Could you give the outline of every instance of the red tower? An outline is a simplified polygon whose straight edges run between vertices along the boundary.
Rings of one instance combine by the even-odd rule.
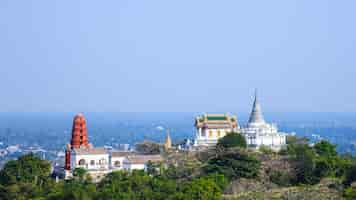
[[[70,162],[71,158],[71,149],[69,144],[68,143],[65,153],[65,170],[70,170],[71,168],[71,160]]]
[[[70,157],[71,151],[72,149],[81,148],[90,148],[90,145],[88,141],[86,122],[86,121],[82,113],[79,113],[74,117],[72,131],[72,135],[70,145],[67,146],[65,154],[65,168],[66,170],[70,170],[70,162],[71,158]]]
[[[87,133],[86,121],[82,113],[80,113],[76,115],[73,121],[72,135],[71,142],[71,149],[83,147],[85,148],[89,148]]]

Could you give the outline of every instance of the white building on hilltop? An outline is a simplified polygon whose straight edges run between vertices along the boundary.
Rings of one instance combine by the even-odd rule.
[[[76,169],[74,168],[80,167],[90,171],[107,170],[109,169],[109,155],[105,148],[87,148],[89,149],[82,148],[78,148],[80,149],[75,149],[72,151],[71,158],[71,169]]]
[[[146,170],[147,168],[147,164],[150,162],[158,163],[164,161],[162,156],[160,155],[129,155],[131,156],[127,156],[123,161],[123,169],[128,171],[137,170]]]
[[[65,164],[61,171],[58,172],[59,175],[63,175],[65,179],[70,179],[73,175],[73,171],[77,168],[81,168],[86,170],[88,174],[92,177],[94,181],[98,181],[107,174],[119,170],[126,170],[130,171],[135,170],[145,170],[149,161],[154,162],[161,161],[164,159],[159,155],[140,155],[134,152],[128,151],[113,151],[103,147],[98,148],[89,143],[88,138],[86,122],[83,114],[77,114],[73,121],[72,136],[70,144],[68,144],[65,153]]]
[[[127,171],[138,170],[146,170],[147,165],[149,161],[154,163],[159,162],[163,162],[163,157],[160,155],[147,155],[137,154],[136,152],[128,151],[110,151],[106,149],[101,147],[97,148],[92,147],[87,149],[83,148],[75,149],[71,151],[71,168],[72,170],[64,172],[65,179],[72,178],[72,171],[78,168],[82,168],[86,170],[88,174],[92,177],[94,181],[97,181],[104,177],[105,175],[114,171],[118,171],[123,170]]]
[[[123,166],[124,161],[128,155],[129,156],[133,155],[136,153],[129,151],[112,151],[110,154],[110,160],[111,166],[109,167],[113,170],[123,170],[124,168],[124,164]]]
[[[225,114],[205,114],[205,115],[197,117],[195,122],[196,130],[195,142],[194,146],[212,146],[216,145],[219,139],[223,137],[228,133],[235,132],[237,132],[239,128],[236,117]]]
[[[241,133],[245,136],[248,146],[257,149],[262,146],[265,146],[275,150],[279,150],[286,145],[286,138],[287,134],[285,133],[278,132],[278,127],[274,124],[270,124],[265,122],[262,112],[261,107],[258,101],[257,95],[256,93],[255,97],[252,110],[247,126],[241,129]]]

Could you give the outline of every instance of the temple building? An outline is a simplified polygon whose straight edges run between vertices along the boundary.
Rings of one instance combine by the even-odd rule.
[[[72,131],[71,140],[69,145],[68,143],[65,153],[65,170],[69,170],[68,171],[72,169],[75,162],[74,162],[72,153],[74,153],[76,149],[88,149],[93,146],[89,144],[87,134],[86,121],[82,113],[79,113],[74,117]]]
[[[113,171],[120,170],[145,170],[148,161],[157,162],[162,160],[161,155],[140,155],[134,152],[128,151],[110,151],[102,147],[95,147],[89,143],[87,129],[86,121],[83,114],[79,113],[74,117],[71,138],[70,144],[68,144],[65,153],[65,161],[64,172],[63,174],[65,179],[71,178],[74,170],[77,168],[84,168],[90,176],[95,180],[99,180],[107,174]],[[169,143],[167,147],[171,146],[169,134]]]
[[[86,169],[91,176],[95,178],[103,176],[109,169],[109,154],[106,149],[102,148],[94,148],[92,144],[89,143],[87,130],[87,126],[86,121],[83,114],[79,113],[74,117],[70,144],[68,144],[65,153],[65,178],[70,178],[72,175],[72,171],[76,168],[82,168]]]
[[[248,122],[246,127],[241,128],[241,133],[245,136],[247,144],[250,148],[254,148],[258,149],[259,147],[264,146],[268,147],[274,150],[278,150],[286,145],[286,138],[287,134],[285,133],[279,132],[277,126],[273,124],[266,123],[263,116],[260,104],[257,97],[257,93],[256,92],[251,114]]]
[[[196,133],[195,139],[194,146],[212,146],[216,145],[219,139],[223,137],[227,134],[231,132],[236,132],[240,129],[239,128],[236,116],[231,116],[227,114],[204,114],[206,115],[198,116],[195,121]]]

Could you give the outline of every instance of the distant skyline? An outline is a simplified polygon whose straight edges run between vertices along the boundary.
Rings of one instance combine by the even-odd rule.
[[[113,0],[103,1],[66,0],[38,1],[31,0],[21,1],[1,0],[0,8],[0,112],[195,112],[238,112],[249,113],[253,102],[254,89],[258,88],[259,97],[263,112],[356,112],[356,27],[354,26],[356,17],[356,1],[300,0],[282,1],[225,1],[189,0],[171,1],[160,0],[144,1]]]

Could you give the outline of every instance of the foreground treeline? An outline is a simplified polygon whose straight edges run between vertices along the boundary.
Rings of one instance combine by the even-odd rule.
[[[73,199],[84,200],[96,199],[100,200],[115,199],[158,199],[216,199],[220,199],[222,189],[219,185],[225,184],[225,180],[223,176],[215,175],[200,177],[193,180],[178,181],[167,173],[176,173],[169,169],[166,173],[152,165],[152,169],[149,169],[150,173],[155,173],[155,175],[140,171],[134,171],[130,173],[119,171],[111,173],[98,183],[94,184],[84,170],[78,168],[74,172],[74,179],[67,181],[56,181],[50,175],[50,164],[46,161],[42,160],[31,154],[20,157],[18,160],[8,162],[0,174],[0,179],[1,183],[0,190],[0,199],[7,199],[11,200],[18,199],[42,199],[57,200],[62,199],[69,200]]]
[[[351,156],[341,156],[337,154],[335,146],[326,141],[322,141],[312,146],[308,145],[308,140],[289,137],[287,148],[277,153],[267,148],[261,148],[260,152],[256,152],[246,149],[246,143],[240,134],[230,134],[219,141],[217,148],[199,152],[187,152],[183,153],[169,152],[165,153],[166,163],[150,163],[146,172],[141,171],[125,172],[114,172],[108,175],[98,183],[94,183],[84,170],[80,169],[74,170],[74,179],[66,181],[62,180],[57,181],[50,175],[50,165],[48,161],[42,160],[31,154],[23,156],[17,160],[8,162],[0,173],[0,199],[30,199],[57,200],[61,199],[72,200],[141,199],[164,200],[169,199],[175,200],[196,199],[208,200],[228,198],[244,199],[242,183],[253,181],[253,183],[246,191],[246,199],[266,199],[267,191],[283,191],[287,188],[311,188],[327,179],[335,180],[331,185],[339,198],[356,199],[356,160]],[[253,185],[261,185],[265,188],[259,193],[254,193]],[[276,199],[294,199],[280,194]],[[304,198],[301,193],[296,199]],[[233,195],[233,191],[237,191],[237,195]]]

